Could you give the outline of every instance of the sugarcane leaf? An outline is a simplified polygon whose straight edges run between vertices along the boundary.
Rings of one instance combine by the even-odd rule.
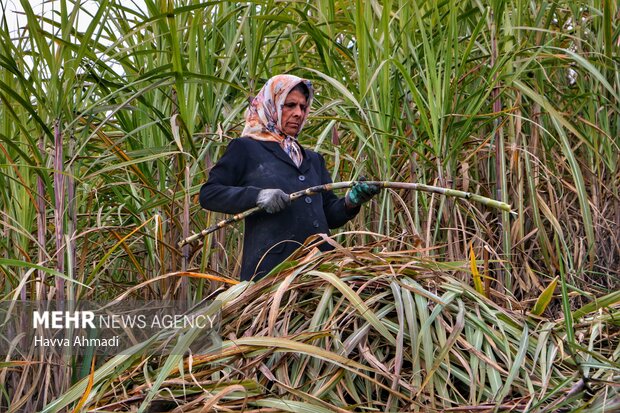
[[[308,274],[318,276],[329,282],[345,296],[362,316],[385,338],[392,344],[396,343],[394,336],[390,333],[386,327],[357,294],[346,284],[332,273],[328,273],[316,271],[309,271]]]
[[[333,413],[333,410],[328,409],[318,405],[305,402],[281,399],[265,398],[267,399],[258,400],[253,403],[259,406],[276,409],[279,411],[283,411],[295,413]]]
[[[470,267],[472,274],[475,290],[480,294],[486,297],[486,292],[483,286],[480,274],[477,267],[476,258],[473,248],[473,244],[470,242],[469,254],[470,252]]]
[[[71,278],[64,274],[58,271],[36,264],[19,260],[14,259],[0,258],[0,265],[8,266],[12,266],[33,269],[39,270],[44,272],[52,276],[60,278],[66,281],[71,282],[90,289],[93,288],[88,285]]]
[[[527,324],[524,324],[520,342],[516,355],[512,363],[508,376],[504,380],[502,384],[503,388],[496,399],[497,403],[501,403],[511,390],[511,385],[518,375],[519,373],[523,371],[523,364],[529,348],[529,329]]]
[[[543,291],[537,300],[534,306],[531,311],[532,314],[538,316],[542,315],[548,306],[551,301],[553,297],[554,292],[557,286],[558,280],[559,277],[555,277]]]
[[[594,297],[593,302],[586,304],[573,312],[573,318],[577,319],[581,318],[587,314],[594,312],[602,308],[610,307],[616,304],[620,303],[620,291],[616,291],[600,297]]]

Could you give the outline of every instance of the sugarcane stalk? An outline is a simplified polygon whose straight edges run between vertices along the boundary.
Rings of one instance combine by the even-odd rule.
[[[478,202],[488,207],[499,209],[510,213],[516,215],[509,204],[469,192],[417,183],[396,182],[382,181],[363,181],[365,183],[369,185],[376,185],[382,188],[401,189],[406,189],[427,192],[464,199],[471,201]],[[257,206],[228,218],[221,221],[205,229],[198,233],[181,240],[178,244],[179,248],[198,239],[218,230],[232,223],[240,221],[253,214],[262,210],[262,208]],[[304,190],[289,194],[290,200],[292,202],[304,196],[308,196],[339,189],[350,188],[361,181],[346,181],[321,185],[310,187]]]

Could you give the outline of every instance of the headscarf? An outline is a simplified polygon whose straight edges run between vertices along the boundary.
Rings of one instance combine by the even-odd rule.
[[[241,136],[247,136],[257,140],[278,142],[282,148],[291,158],[298,167],[301,163],[302,159],[301,151],[296,136],[288,136],[282,129],[282,108],[289,93],[294,87],[301,83],[305,84],[309,92],[306,109],[300,124],[300,132],[303,127],[309,113],[313,95],[313,90],[311,82],[293,75],[277,75],[269,79],[252,101],[245,114],[245,126]]]

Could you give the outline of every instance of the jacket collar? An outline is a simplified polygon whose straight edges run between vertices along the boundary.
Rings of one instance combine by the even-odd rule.
[[[277,158],[286,163],[300,172],[304,173],[308,171],[310,167],[310,162],[308,158],[308,154],[301,144],[300,146],[301,150],[302,155],[303,153],[303,159],[301,164],[298,168],[295,164],[285,151],[281,147],[279,143],[270,141],[258,141],[266,148],[274,154]]]

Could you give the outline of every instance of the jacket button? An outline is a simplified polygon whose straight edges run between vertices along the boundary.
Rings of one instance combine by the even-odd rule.
[[[301,175],[298,177],[299,181],[303,181],[301,182],[305,181],[306,177],[303,175]]]
[[[306,196],[305,198],[305,202],[308,204],[312,203],[312,200],[310,196]]]
[[[318,228],[320,224],[319,224],[318,220],[314,220],[313,222],[313,226],[316,228]]]

